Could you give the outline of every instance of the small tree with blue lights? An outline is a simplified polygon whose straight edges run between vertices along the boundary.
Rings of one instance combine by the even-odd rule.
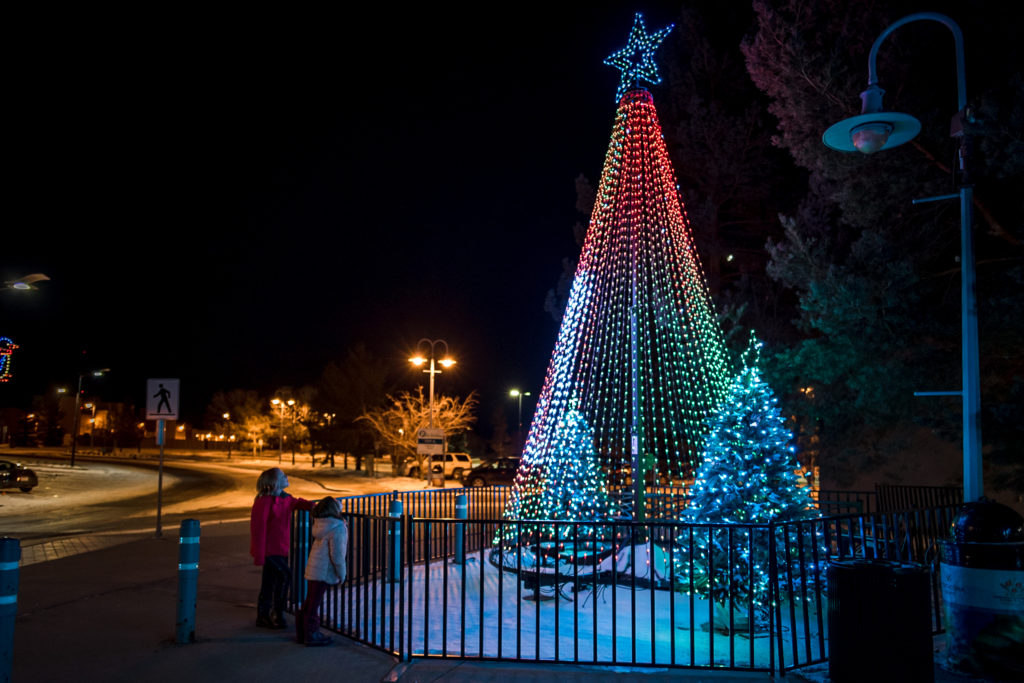
[[[617,507],[608,493],[605,474],[598,464],[594,444],[594,431],[577,407],[571,407],[558,422],[544,459],[526,466],[529,470],[520,470],[516,483],[518,495],[510,502],[512,519],[531,520],[549,520],[571,522],[602,522],[610,520],[616,513]],[[527,543],[591,538],[604,529],[591,524],[572,526],[544,524],[524,524],[521,529]],[[528,486],[528,481],[536,481],[538,485]],[[505,531],[511,535],[515,530],[510,528]]]
[[[555,439],[538,503],[539,513],[547,519],[573,521],[607,521],[614,513],[614,504],[608,494],[603,471],[598,466],[594,448],[594,432],[578,409],[572,407],[558,423]],[[572,535],[571,529],[564,527],[559,531],[564,538]]]
[[[769,603],[770,535],[766,527],[733,527],[709,525],[762,524],[812,519],[818,515],[817,504],[806,487],[801,487],[792,433],[787,429],[771,387],[762,379],[758,365],[760,344],[752,334],[750,345],[743,356],[743,365],[722,405],[708,420],[710,431],[706,438],[702,464],[698,470],[683,521],[696,525],[678,538],[684,550],[676,569],[685,589],[741,611],[751,606],[756,626],[765,625]],[[810,524],[779,528],[775,539],[778,583],[792,590],[824,580],[820,567],[827,557],[819,532]]]

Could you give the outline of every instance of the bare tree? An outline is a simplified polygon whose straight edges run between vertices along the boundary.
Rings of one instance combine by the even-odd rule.
[[[416,459],[420,472],[426,474],[425,456],[421,456],[416,453],[418,431],[430,424],[431,407],[420,386],[416,393],[402,392],[397,397],[389,395],[387,403],[384,407],[365,412],[356,420],[368,423],[379,440],[391,447],[393,468],[396,474],[400,465],[410,458]],[[433,423],[436,428],[443,429],[446,437],[468,429],[477,418],[472,414],[478,404],[476,393],[472,392],[464,399],[439,394],[435,395],[433,409]]]

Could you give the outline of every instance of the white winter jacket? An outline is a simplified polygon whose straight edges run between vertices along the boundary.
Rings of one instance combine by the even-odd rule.
[[[343,520],[335,518],[314,518],[312,531],[314,539],[304,574],[305,579],[319,581],[334,585],[344,581],[346,577],[346,560],[348,540],[348,528]]]

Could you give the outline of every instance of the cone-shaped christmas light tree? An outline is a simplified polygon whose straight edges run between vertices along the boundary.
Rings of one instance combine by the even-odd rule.
[[[706,418],[726,394],[729,375],[723,341],[675,182],[673,170],[650,92],[636,86],[638,79],[659,82],[650,57],[668,29],[648,36],[638,14],[627,47],[607,60],[623,71],[624,94],[620,99],[596,201],[560,331],[538,402],[506,515],[519,519],[545,519],[554,512],[544,487],[555,480],[568,485],[553,469],[565,468],[561,433],[572,409],[593,429],[593,447],[600,470],[580,469],[579,492],[627,488],[653,471],[679,479],[695,470]],[[609,516],[615,512],[600,496],[587,509],[604,506]],[[642,498],[634,516],[643,518]],[[593,482],[590,477],[606,477],[605,481]]]

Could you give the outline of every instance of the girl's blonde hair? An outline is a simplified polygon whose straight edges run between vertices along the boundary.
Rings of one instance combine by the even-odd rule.
[[[341,518],[341,507],[337,500],[333,497],[326,497],[317,502],[313,510],[312,514],[314,518],[326,518],[330,517],[337,518]]]
[[[259,475],[256,485],[259,496],[275,495],[281,491],[280,482],[285,473],[279,468],[275,467],[266,470]]]

